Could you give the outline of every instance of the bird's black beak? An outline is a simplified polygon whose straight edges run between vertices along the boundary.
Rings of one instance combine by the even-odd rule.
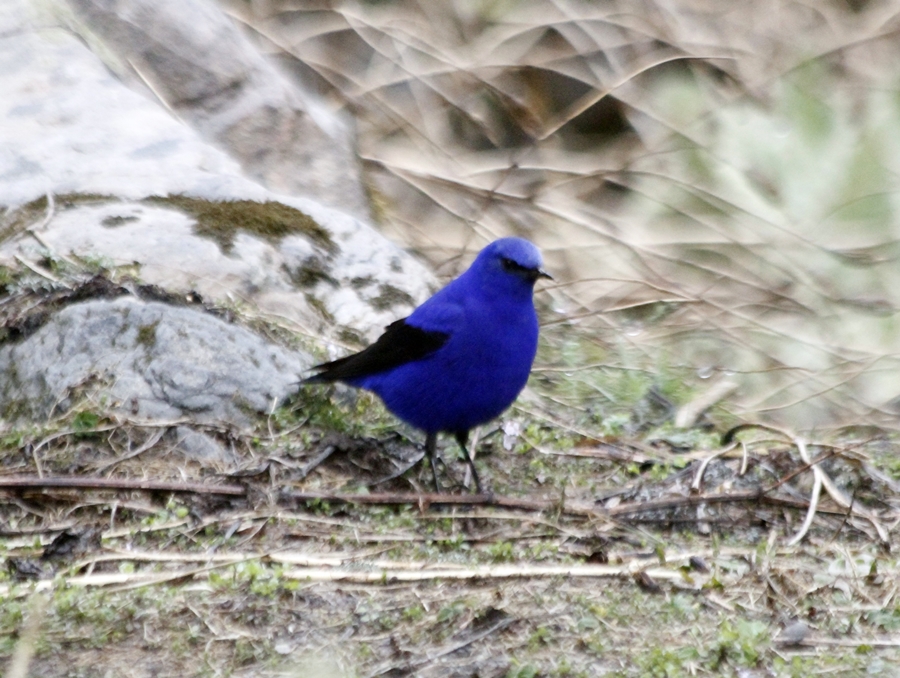
[[[546,271],[542,269],[536,269],[536,279],[545,278],[545,279],[554,280],[554,278]]]

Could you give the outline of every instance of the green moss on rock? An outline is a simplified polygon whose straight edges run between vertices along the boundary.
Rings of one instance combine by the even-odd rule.
[[[327,282],[335,286],[339,285],[337,280],[331,276],[323,262],[316,258],[312,258],[300,267],[292,269],[284,267],[293,284],[299,288],[309,288],[314,286],[320,282]]]
[[[334,318],[330,312],[327,309],[322,301],[314,296],[310,293],[305,293],[304,297],[307,303],[319,313],[323,318],[332,323],[335,323]]]
[[[371,305],[377,310],[382,311],[386,311],[391,309],[398,305],[404,305],[415,306],[415,300],[407,293],[400,289],[388,284],[382,284],[379,288],[379,295],[371,300]]]
[[[152,348],[156,344],[157,338],[156,334],[159,321],[149,324],[140,326],[137,335],[137,342],[142,345]]]
[[[110,216],[105,218],[101,222],[102,225],[109,228],[114,228],[129,223],[138,221],[138,217],[132,216]]]
[[[328,231],[306,214],[295,208],[273,201],[259,202],[248,200],[213,201],[182,195],[170,195],[164,197],[156,196],[148,198],[143,201],[153,204],[174,207],[192,216],[198,222],[194,230],[199,234],[212,239],[219,244],[223,252],[228,253],[233,247],[236,234],[242,231],[275,243],[287,236],[295,234],[303,235],[331,254],[338,249]]]

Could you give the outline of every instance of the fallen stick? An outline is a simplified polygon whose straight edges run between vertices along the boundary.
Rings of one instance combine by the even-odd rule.
[[[246,495],[246,489],[239,485],[216,485],[201,483],[187,483],[146,480],[98,478],[94,477],[55,477],[21,476],[0,477],[0,490],[7,489],[15,490],[59,488],[156,491],[241,496]]]
[[[372,493],[364,494],[299,491],[284,491],[280,497],[300,502],[324,501],[355,504],[378,505],[413,504],[425,509],[431,506],[456,505],[471,506],[475,505],[504,507],[523,510],[542,511],[560,508],[559,503],[554,501],[511,497],[496,495],[492,493],[464,494],[430,493],[415,494],[405,493]],[[567,513],[573,513],[581,515],[599,515],[605,513],[603,509],[598,509],[592,504],[567,504],[563,510]]]

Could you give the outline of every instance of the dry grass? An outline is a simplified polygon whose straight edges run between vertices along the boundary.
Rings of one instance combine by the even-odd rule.
[[[347,109],[359,126],[360,144],[386,233],[453,271],[486,240],[509,233],[527,234],[543,247],[559,283],[542,294],[545,322],[564,325],[602,356],[609,370],[680,368],[694,391],[706,391],[709,377],[733,376],[741,385],[723,401],[723,416],[774,422],[808,432],[869,423],[894,429],[898,338],[893,317],[900,301],[897,276],[899,111],[896,102],[898,2],[769,2],[738,5],[685,0],[679,3],[558,1],[318,3],[230,1],[227,6],[291,71]]]

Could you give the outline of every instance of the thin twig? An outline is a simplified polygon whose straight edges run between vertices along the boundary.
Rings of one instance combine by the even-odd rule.
[[[880,539],[883,544],[889,544],[890,542],[888,534],[884,527],[879,522],[874,514],[865,508],[854,503],[852,499],[847,497],[843,491],[838,488],[830,477],[823,472],[822,477],[823,486],[826,491],[838,505],[848,510],[848,514],[858,515],[871,523],[875,529]]]
[[[26,232],[34,238],[52,257],[60,259],[64,261],[77,270],[78,264],[73,259],[66,255],[56,252],[43,238],[38,232],[44,230],[50,223],[56,215],[56,205],[53,193],[49,191],[46,195],[47,203],[47,209],[44,218],[40,224],[27,228]]]
[[[833,448],[830,452],[824,453],[802,466],[797,468],[778,479],[779,480],[766,488],[764,492],[771,492],[780,487],[799,475],[809,470],[824,461],[839,453]]]
[[[823,479],[824,473],[818,465],[813,465],[812,469],[814,476],[814,482],[812,491],[806,516],[798,532],[787,542],[787,546],[794,546],[802,540],[808,531],[815,516],[818,505],[818,501],[823,484]],[[795,442],[802,460],[808,465],[811,463],[805,440],[796,437]]]
[[[43,243],[33,231],[36,230],[42,230],[48,226],[50,222],[55,216],[56,210],[55,198],[52,192],[47,192],[46,196],[47,200],[47,209],[43,220],[37,227],[28,229],[32,236],[36,238],[40,244],[50,250],[45,243]]]
[[[621,565],[545,565],[517,564],[462,566],[444,565],[438,566],[425,562],[410,563],[378,562],[371,564],[369,570],[357,567],[303,566],[282,570],[282,576],[298,580],[321,582],[347,581],[361,583],[416,582],[434,580],[454,580],[459,581],[501,579],[572,578],[630,579],[638,572],[644,572],[654,580],[688,583],[680,568],[646,568],[643,562],[635,560]],[[205,566],[176,571],[127,573],[123,572],[102,572],[69,577],[64,579],[66,586],[95,587],[107,587],[112,591],[127,590],[194,578],[222,568],[265,558],[267,554],[250,554],[246,559],[236,561],[228,560],[211,563]],[[35,583],[33,591],[44,591],[53,587],[55,580],[42,580]],[[698,589],[708,580],[708,575],[693,574],[691,586]],[[10,595],[10,584],[0,584],[0,596]]]
[[[15,260],[33,272],[54,283],[68,289],[72,289],[72,286],[68,283],[63,281],[44,268],[34,263],[29,261],[19,254],[14,255]]]
[[[732,443],[732,444],[717,451],[710,455],[705,457],[699,466],[695,474],[690,487],[692,492],[699,492],[705,472],[710,462],[735,448],[738,443]]]
[[[803,509],[809,507],[807,502],[786,497],[768,495],[765,490],[755,490],[742,492],[710,494],[704,495],[699,494],[682,497],[678,497],[621,505],[608,509],[609,516],[619,518],[628,515],[703,504],[751,502],[768,504],[797,509]]]
[[[713,406],[738,389],[739,385],[736,380],[729,378],[723,378],[715,383],[705,392],[680,408],[676,415],[674,424],[676,428],[686,429],[693,427],[702,415]]]
[[[365,583],[412,582],[434,580],[473,580],[553,578],[559,577],[574,578],[598,578],[631,579],[635,572],[646,572],[652,579],[685,582],[684,574],[680,570],[659,568],[646,569],[637,564],[621,565],[547,565],[509,564],[505,565],[487,565],[467,567],[423,567],[419,569],[382,568],[372,571],[356,569],[320,568],[299,568],[283,570],[283,576],[294,579],[313,581],[351,581]],[[699,575],[694,581],[698,587],[706,578]]]
[[[120,425],[116,424],[114,425],[110,425],[100,426],[93,428],[88,431],[78,431],[74,429],[67,429],[50,434],[37,443],[33,449],[33,454],[35,454],[46,445],[53,441],[63,437],[79,433],[94,433],[110,431],[117,429]]]
[[[385,483],[404,475],[407,471],[417,465],[425,455],[424,450],[421,450],[411,461],[407,462],[405,466],[401,466],[399,469],[388,475],[380,478],[370,483],[368,487],[373,487],[377,485]]]
[[[865,646],[876,648],[881,648],[900,647],[900,638],[872,639],[861,639],[857,640],[837,638],[806,638],[797,644],[798,647],[818,647],[825,646],[838,647],[857,648]]]
[[[94,477],[53,477],[17,476],[0,477],[0,489],[36,489],[59,488],[134,490],[190,493],[199,494],[215,494],[241,496],[246,495],[246,490],[243,486],[231,484],[225,485],[215,485],[199,483],[154,481],[150,480],[98,478]]]
[[[506,617],[499,620],[487,628],[473,635],[461,642],[448,646],[425,658],[407,663],[401,668],[407,672],[411,670],[420,670],[442,658],[454,653],[488,637],[512,624],[516,620],[511,617]],[[369,678],[373,678],[394,672],[398,667],[391,662],[388,666],[369,674]]]
[[[329,458],[338,448],[334,445],[327,445],[321,453],[301,469],[299,475],[299,479],[304,479],[316,468]]]
[[[167,429],[163,428],[159,428],[150,435],[146,442],[136,449],[123,456],[101,465],[97,467],[97,472],[103,472],[120,463],[138,456],[156,445],[165,433]]]
[[[440,505],[485,505],[541,511],[553,508],[555,504],[549,501],[499,496],[491,493],[467,494],[423,493],[419,494],[401,493],[380,493],[358,494],[305,491],[289,491],[282,494],[284,498],[302,502],[311,501],[330,501],[334,502],[372,505],[415,504],[423,508]],[[602,510],[592,511],[601,514]]]
[[[41,635],[41,626],[45,616],[50,596],[42,591],[35,590],[30,596],[28,613],[8,667],[7,678],[26,678],[29,674],[29,667]]]

